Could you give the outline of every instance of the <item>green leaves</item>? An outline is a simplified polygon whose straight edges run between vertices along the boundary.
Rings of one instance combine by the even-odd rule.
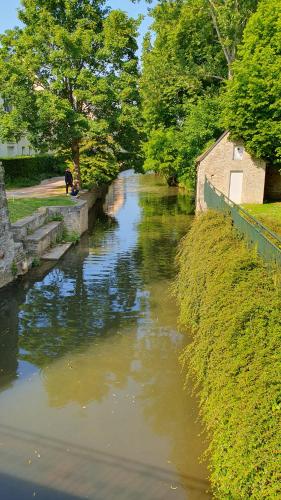
[[[232,72],[232,64],[236,56],[237,47],[241,40],[244,28],[251,14],[256,8],[257,0],[247,0],[240,2],[233,0],[176,0],[172,2],[160,1],[152,11],[153,22],[150,33],[144,38],[143,71],[140,84],[140,88],[143,105],[144,128],[148,144],[143,146],[146,157],[145,167],[164,173],[168,172],[178,179],[188,178],[194,182],[196,157],[206,148],[210,141],[217,139],[223,130],[223,124],[221,118],[220,94],[224,88],[224,82]]]
[[[137,82],[138,76],[137,59],[135,53],[137,46],[136,40],[138,23],[121,11],[109,11],[104,1],[84,0],[24,0],[20,14],[20,18],[24,24],[23,28],[8,32],[1,38],[0,61],[0,94],[11,102],[12,112],[0,112],[0,134],[5,139],[27,134],[34,147],[39,150],[70,150],[78,178],[79,176],[79,154],[80,144],[84,141],[97,140],[96,130],[104,130],[100,142],[116,140],[116,151],[123,148],[122,140],[118,139],[124,136],[123,123],[127,120],[129,127],[137,138],[136,121],[132,121],[138,102]]]
[[[182,361],[186,374],[195,378],[200,399],[201,413],[208,433],[211,480],[215,499],[239,499],[272,500],[280,497],[280,483],[278,477],[280,466],[278,453],[280,430],[280,369],[281,325],[280,316],[281,298],[280,283],[276,284],[276,271],[267,268],[235,233],[229,218],[217,213],[210,212],[196,219],[190,232],[182,242],[178,259],[179,271],[176,288],[180,305],[181,321],[188,331],[192,328],[192,341],[183,354]]]
[[[248,150],[255,155],[272,163],[281,161],[281,41],[281,0],[264,0],[260,3],[257,11],[250,20],[244,34],[244,39],[239,51],[239,57],[233,67],[235,77],[228,84],[225,99],[225,123],[234,137],[242,137]]]

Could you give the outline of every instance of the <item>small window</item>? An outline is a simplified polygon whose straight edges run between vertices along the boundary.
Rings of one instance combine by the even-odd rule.
[[[234,152],[233,159],[236,160],[242,160],[243,158],[244,151],[244,147],[242,146],[235,146],[234,148]]]

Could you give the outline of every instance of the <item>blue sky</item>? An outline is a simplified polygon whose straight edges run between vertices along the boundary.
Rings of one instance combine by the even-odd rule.
[[[9,28],[12,28],[18,24],[17,15],[17,9],[20,4],[20,0],[0,0],[0,33]],[[141,0],[138,4],[134,4],[129,0],[108,0],[109,5],[113,8],[118,8],[127,11],[131,16],[135,17],[139,14],[147,14],[148,3],[147,5],[144,0]],[[143,36],[147,29],[150,23],[150,19],[147,15],[146,18],[142,24],[140,31],[140,45]],[[150,7],[156,4],[158,0],[154,0],[150,6]]]

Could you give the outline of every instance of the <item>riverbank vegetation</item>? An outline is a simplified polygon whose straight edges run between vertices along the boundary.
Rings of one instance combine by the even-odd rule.
[[[254,251],[249,249],[233,228],[230,218],[214,212],[209,212],[197,218],[188,234],[182,241],[178,258],[179,272],[175,288],[180,306],[180,322],[191,332],[192,340],[181,356],[182,366],[187,375],[194,378],[199,396],[202,418],[205,423],[209,441],[210,477],[215,499],[278,499],[281,494],[279,477],[280,459],[279,449],[281,397],[280,379],[281,317],[281,277],[280,272],[270,268],[261,261]]]

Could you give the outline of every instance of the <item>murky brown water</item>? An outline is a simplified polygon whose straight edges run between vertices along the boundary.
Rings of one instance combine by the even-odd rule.
[[[46,499],[141,500],[207,500],[206,468],[198,462],[204,446],[201,440],[196,407],[189,393],[183,391],[183,383],[178,364],[178,356],[183,340],[176,327],[177,311],[168,288],[175,274],[174,259],[177,243],[190,226],[190,200],[173,189],[168,189],[155,175],[141,176],[128,172],[121,175],[111,188],[106,201],[106,213],[100,213],[87,236],[54,269],[36,270],[19,285],[10,287],[0,293],[1,345],[0,364],[0,500]]]

